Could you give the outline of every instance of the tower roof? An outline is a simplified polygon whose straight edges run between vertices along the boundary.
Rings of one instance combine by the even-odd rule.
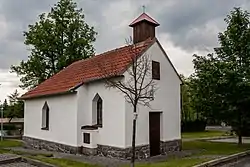
[[[156,26],[157,26],[161,25],[152,18],[150,16],[143,12],[139,17],[132,22],[129,26],[132,27],[136,24],[142,21],[146,21],[151,23],[155,25]]]

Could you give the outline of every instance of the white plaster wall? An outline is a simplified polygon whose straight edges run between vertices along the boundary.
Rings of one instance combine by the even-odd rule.
[[[91,115],[91,108],[89,107],[89,103],[87,87],[85,84],[77,89],[77,145],[79,146],[83,146],[83,131],[81,129],[82,126],[87,125],[91,125],[92,116]]]
[[[88,84],[84,84],[84,85],[77,89],[78,101],[77,128],[77,141],[79,146],[83,145],[83,135],[81,130],[81,126],[86,125],[92,125],[92,101],[96,94],[99,94],[103,101],[103,127],[98,129],[96,136],[96,140],[97,144],[106,145],[123,148],[125,147],[125,100],[123,95],[117,90],[113,88],[111,89],[105,88],[104,81],[97,81]]]
[[[71,94],[69,95],[57,96],[51,97],[34,99],[25,101],[24,122],[24,136],[26,136],[45,140],[55,142],[72,146],[77,146],[77,128],[76,130],[77,122],[77,98],[76,94]],[[49,108],[49,130],[41,130],[42,120],[42,108],[45,102],[47,101]]]
[[[151,60],[160,62],[160,80],[155,80],[157,89],[154,100],[150,104],[150,108],[142,106],[138,106],[137,132],[136,135],[136,145],[149,144],[149,112],[154,111],[162,112],[161,117],[161,141],[167,141],[181,138],[180,129],[180,86],[181,82],[179,78],[172,67],[164,54],[160,48],[157,42],[151,46],[145,54],[149,55]],[[133,110],[132,106],[126,102],[126,147],[130,147],[132,139],[132,130]],[[128,75],[126,72],[125,76],[127,80]]]

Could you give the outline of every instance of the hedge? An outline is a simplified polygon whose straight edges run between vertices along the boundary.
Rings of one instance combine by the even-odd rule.
[[[192,121],[186,121],[181,123],[181,131],[184,132],[198,132],[205,131],[205,130],[207,123],[205,120],[196,120]]]

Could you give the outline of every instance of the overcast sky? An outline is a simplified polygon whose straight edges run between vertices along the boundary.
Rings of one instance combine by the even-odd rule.
[[[246,10],[250,11],[250,0],[76,0],[78,7],[83,8],[86,20],[90,25],[94,26],[98,33],[97,40],[94,44],[97,54],[117,47],[125,44],[125,39],[132,35],[132,31],[128,26],[142,11],[142,5],[146,5],[146,12],[161,24],[157,29],[157,37],[162,45],[179,73],[186,75],[191,74],[193,69],[192,60],[193,53],[202,54],[206,54],[213,51],[213,48],[218,45],[217,40],[217,34],[225,29],[225,24],[223,20],[230,11],[235,7],[241,7]],[[19,78],[14,74],[8,73],[9,69],[12,64],[17,64],[22,60],[26,60],[29,55],[23,42],[24,40],[22,31],[27,30],[27,26],[34,23],[40,13],[49,11],[52,6],[58,1],[56,0],[0,0],[0,85],[0,100],[6,99],[7,94],[11,93],[18,88]]]

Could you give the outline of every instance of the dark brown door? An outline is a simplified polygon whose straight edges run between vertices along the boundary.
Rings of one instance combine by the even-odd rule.
[[[150,156],[152,156],[159,155],[160,153],[160,112],[150,112],[149,115],[149,134],[150,150]]]

